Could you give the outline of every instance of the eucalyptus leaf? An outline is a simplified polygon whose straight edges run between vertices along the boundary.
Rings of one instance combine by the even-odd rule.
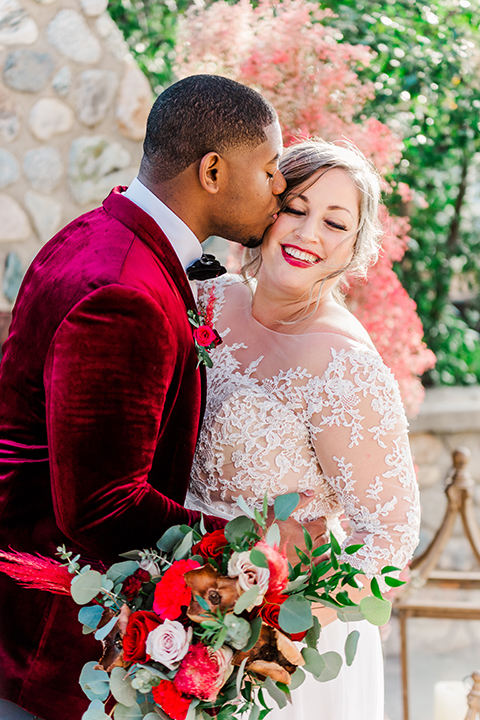
[[[124,553],[120,553],[119,556],[124,558],[128,560],[131,560],[140,562],[142,558],[141,551],[139,550],[132,550]]]
[[[123,667],[114,667],[110,674],[110,689],[116,701],[128,707],[135,705],[137,698],[137,692],[131,685],[131,678]]]
[[[122,562],[114,564],[107,570],[106,577],[113,582],[112,589],[115,584],[124,582],[126,578],[134,574],[139,567],[139,563],[132,560],[127,560]]]
[[[179,560],[184,559],[190,550],[194,542],[193,531],[190,531],[183,539],[179,545],[175,550],[174,555],[174,560]]]
[[[263,516],[263,514],[259,512],[257,508],[254,508],[254,518],[258,525],[263,528],[266,526],[266,522]]]
[[[321,675],[325,668],[325,662],[323,658],[315,648],[307,647],[302,649],[301,653],[305,661],[304,669],[312,674],[317,678]]]
[[[280,531],[279,527],[275,522],[269,528],[266,534],[265,539],[266,543],[272,547],[279,546],[281,541]]]
[[[249,720],[258,720],[259,718],[260,712],[260,708],[259,706],[254,704],[249,715]]]
[[[294,634],[308,630],[312,626],[313,622],[310,602],[301,596],[294,595],[287,598],[287,600],[281,605],[278,620],[281,629],[290,634]]]
[[[102,576],[99,572],[92,570],[85,573],[74,577],[71,584],[71,594],[74,601],[78,604],[85,605],[93,600],[100,592],[102,585]]]
[[[254,603],[257,598],[259,593],[259,589],[258,585],[254,585],[247,591],[239,597],[235,604],[234,610],[235,614],[239,615],[243,612]]]
[[[195,720],[196,714],[196,708],[200,701],[200,700],[196,699],[193,699],[190,704],[188,710],[185,720]]]
[[[158,720],[159,716],[159,714],[155,712],[150,712],[142,718],[144,719],[142,720]]]
[[[296,579],[289,582],[286,589],[288,593],[290,593],[299,588],[303,585],[305,585],[307,580],[309,579],[309,576],[304,574],[300,574]]]
[[[249,658],[248,657],[244,658],[244,659],[239,667],[236,680],[236,696],[239,696],[240,694],[243,681],[243,678],[245,667]]]
[[[242,495],[239,495],[235,500],[237,505],[241,509],[244,514],[253,519],[255,517],[253,509],[249,507]]]
[[[346,640],[345,645],[345,650],[346,662],[347,666],[351,666],[354,660],[360,635],[359,631],[355,630],[350,632]]]
[[[251,634],[249,639],[246,645],[242,649],[241,647],[242,652],[247,652],[254,647],[260,635],[262,624],[262,618],[259,616],[253,620],[250,624],[251,630]]]
[[[308,630],[306,635],[305,640],[309,648],[313,648],[316,649],[319,638],[320,637],[321,629],[320,623],[317,616],[313,615],[313,623],[312,627]]]
[[[277,686],[270,677],[267,677],[263,685],[264,688],[272,698],[277,704],[280,709],[284,708],[287,704],[287,700],[286,696]]]
[[[114,720],[143,720],[143,713],[139,705],[135,702],[134,704],[128,707],[124,705],[119,703],[115,706],[114,713]]]
[[[236,542],[243,539],[245,535],[254,531],[253,521],[249,518],[244,516],[240,516],[228,522],[225,527],[225,536],[228,542]]]
[[[250,551],[250,561],[257,567],[264,568],[268,569],[269,565],[268,566],[268,561],[264,553],[254,548]]]
[[[157,546],[161,551],[166,552],[171,552],[176,545],[184,539],[184,533],[180,530],[180,526],[176,525],[169,528],[167,530],[157,542]]]
[[[81,720],[111,720],[110,716],[106,714],[103,702],[99,700],[93,700],[90,704],[86,712],[82,716]]]
[[[340,621],[344,623],[363,621],[365,618],[363,614],[357,610],[358,611],[351,611],[347,609],[343,610],[337,610],[337,616]]]
[[[274,503],[274,512],[276,520],[285,521],[296,509],[300,500],[300,497],[298,493],[290,493],[277,496]]]
[[[100,641],[104,639],[113,629],[118,620],[118,616],[114,616],[111,620],[95,632],[95,639]]]
[[[306,676],[304,671],[301,667],[297,667],[297,669],[291,677],[291,682],[289,687],[291,692],[292,692],[302,685],[305,680]]]
[[[323,671],[320,675],[314,677],[320,682],[326,682],[336,678],[340,671],[342,664],[342,658],[338,653],[331,651],[332,652],[327,652],[321,655],[322,659],[324,660],[325,666]]]
[[[108,697],[109,691],[109,674],[102,670],[95,669],[98,663],[94,661],[90,661],[83,666],[79,679],[79,683],[83,691],[87,696],[89,700],[97,700],[103,702]]]
[[[360,611],[366,619],[372,624],[376,626],[382,626],[386,624],[390,618],[391,612],[391,605],[390,601],[370,596],[362,599],[360,603]]]
[[[92,630],[96,629],[101,618],[103,613],[103,607],[99,605],[95,605],[91,606],[83,607],[79,610],[78,617],[79,622],[83,624]]]

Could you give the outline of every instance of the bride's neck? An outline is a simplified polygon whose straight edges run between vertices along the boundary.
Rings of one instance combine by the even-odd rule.
[[[276,292],[259,281],[256,288],[252,304],[252,315],[260,324],[272,330],[276,330],[295,333],[302,332],[314,323],[330,303],[334,302],[330,291],[322,292],[319,302],[318,297],[319,288],[314,290],[312,294],[308,291],[300,297],[290,296],[282,292]]]

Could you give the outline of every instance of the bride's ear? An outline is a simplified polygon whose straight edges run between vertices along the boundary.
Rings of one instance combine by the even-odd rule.
[[[204,189],[210,194],[216,194],[220,188],[220,184],[224,170],[224,161],[218,153],[214,152],[210,152],[204,155],[200,161],[198,170],[200,183]]]

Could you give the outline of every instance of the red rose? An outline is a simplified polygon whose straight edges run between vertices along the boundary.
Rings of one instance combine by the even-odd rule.
[[[186,585],[184,577],[185,573],[196,568],[200,567],[200,563],[190,559],[188,560],[181,560],[173,563],[156,586],[153,605],[153,610],[160,618],[174,620],[178,618],[182,613],[182,607],[188,607],[191,599],[191,588]]]
[[[158,686],[152,688],[152,693],[155,701],[172,720],[185,720],[191,701],[182,695],[171,681],[165,680],[161,680]]]
[[[211,328],[207,325],[202,325],[193,330],[193,335],[195,339],[200,346],[207,347],[216,341],[217,337],[217,333]]]
[[[132,576],[127,577],[122,586],[121,593],[129,600],[131,600],[137,596],[143,584],[150,581],[151,578],[150,573],[139,567]]]
[[[126,631],[123,640],[123,659],[127,662],[135,662],[144,663],[150,659],[146,653],[146,639],[149,633],[161,624],[159,617],[154,612],[142,611],[137,611],[130,615]]]
[[[192,546],[192,552],[195,554],[199,554],[207,560],[210,558],[216,560],[220,560],[223,554],[223,552],[228,543],[225,537],[224,529],[219,529],[205,535],[198,543]]]
[[[284,595],[279,595],[274,603],[265,603],[260,609],[260,614],[264,622],[272,627],[284,632],[278,622],[278,618],[281,604],[288,598]],[[292,640],[297,641],[303,640],[306,634],[307,631],[289,635]]]

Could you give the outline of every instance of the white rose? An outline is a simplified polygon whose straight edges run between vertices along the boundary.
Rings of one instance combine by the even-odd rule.
[[[149,572],[152,577],[157,577],[161,575],[160,569],[157,563],[156,563],[150,558],[144,558],[139,564],[140,568],[144,569],[145,571]]]
[[[211,650],[211,655],[216,661],[218,665],[218,677],[215,683],[215,689],[221,689],[228,679],[233,671],[234,667],[231,662],[233,655],[233,650],[227,646],[221,646],[223,647],[216,651]]]
[[[152,659],[162,664],[171,670],[175,669],[186,654],[189,648],[193,630],[190,626],[186,632],[181,622],[166,619],[162,625],[160,625],[148,634],[146,642],[146,652]]]
[[[265,593],[268,588],[270,573],[269,569],[255,566],[250,560],[250,552],[246,551],[240,553],[236,552],[233,553],[228,563],[228,575],[231,577],[238,577],[238,584],[241,591],[245,592],[255,585],[259,587],[259,594],[252,606],[261,605]]]

